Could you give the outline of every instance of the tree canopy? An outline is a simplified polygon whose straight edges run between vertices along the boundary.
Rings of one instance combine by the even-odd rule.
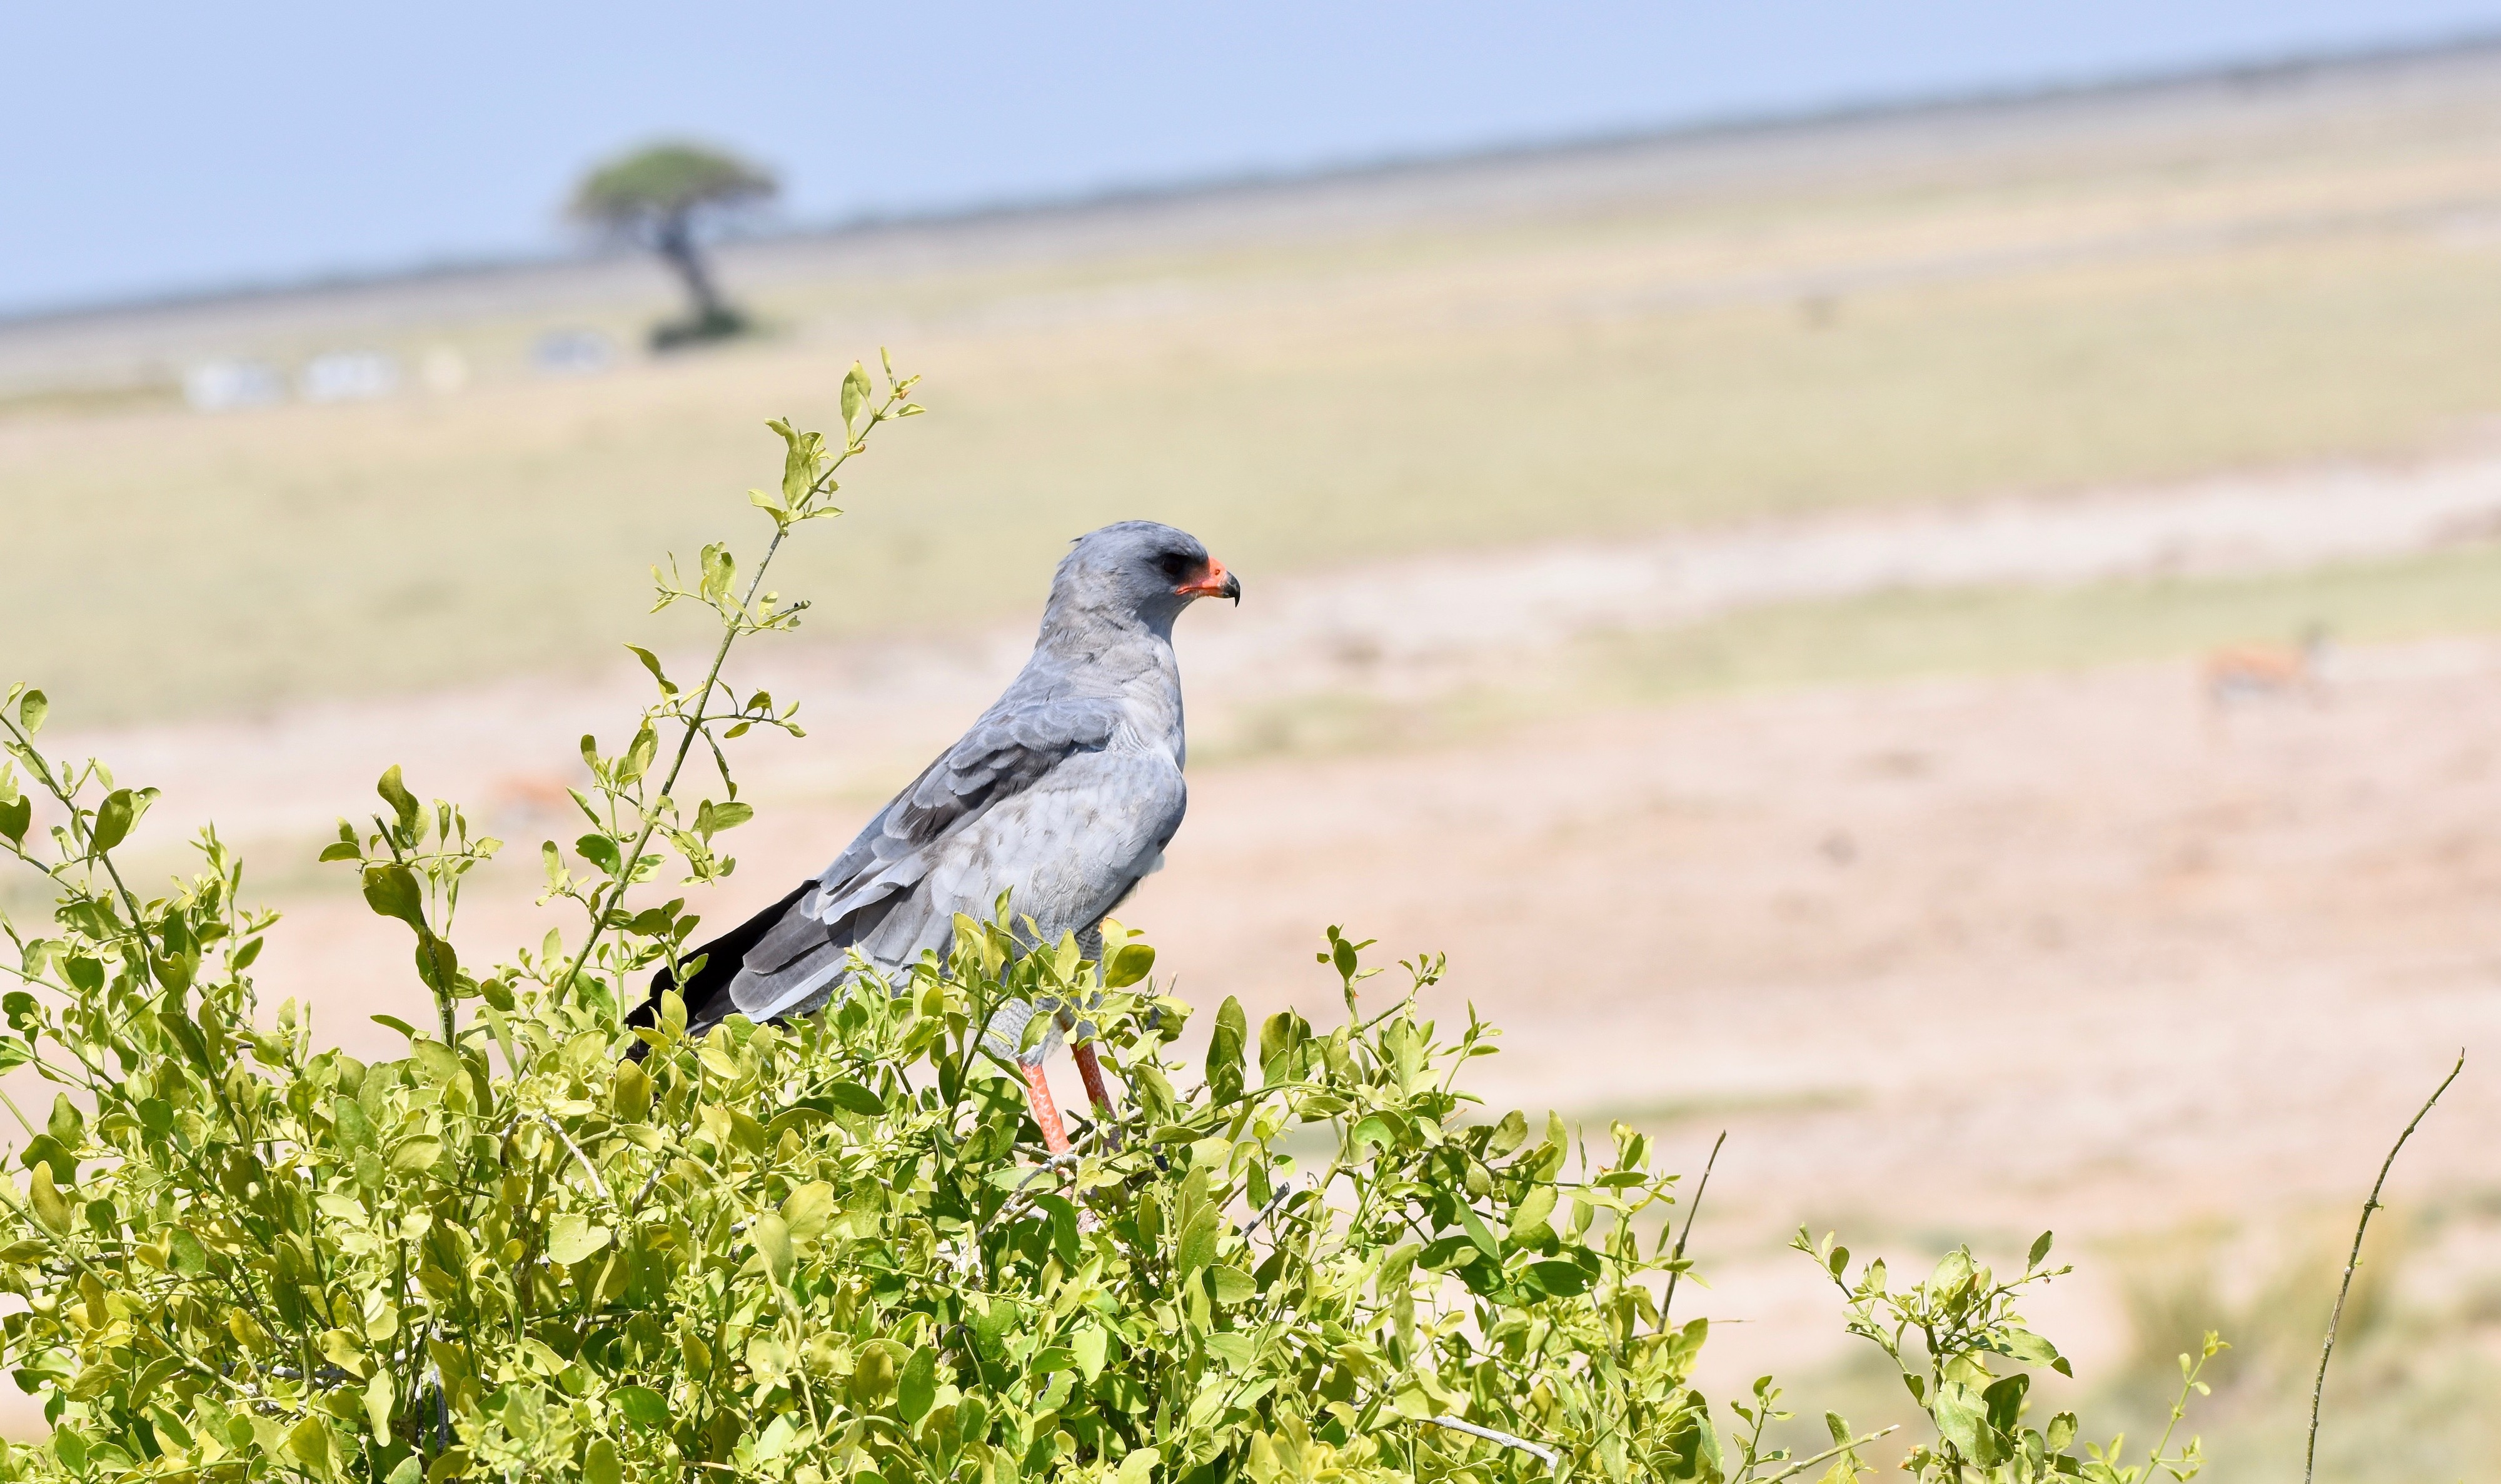
[[[583,181],[570,207],[571,215],[617,235],[631,237],[660,255],[680,278],[690,300],[690,318],[655,327],[652,343],[659,347],[734,336],[748,327],[745,316],[723,298],[714,280],[696,228],[698,216],[766,200],[776,193],[779,184],[765,168],[719,150],[688,142],[653,144],[598,167]]]
[[[575,218],[614,229],[643,228],[709,207],[727,208],[768,200],[778,192],[778,181],[767,169],[732,154],[692,143],[669,142],[647,147],[599,165],[580,185],[570,210]]]

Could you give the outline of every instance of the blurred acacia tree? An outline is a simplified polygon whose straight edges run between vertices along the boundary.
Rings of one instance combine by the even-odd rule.
[[[679,276],[690,298],[690,317],[658,325],[652,334],[655,347],[736,335],[748,327],[746,316],[722,297],[704,256],[701,229],[708,221],[772,198],[779,183],[765,168],[726,152],[691,143],[666,142],[646,147],[598,166],[581,182],[568,214],[611,235],[632,241],[659,254]]]

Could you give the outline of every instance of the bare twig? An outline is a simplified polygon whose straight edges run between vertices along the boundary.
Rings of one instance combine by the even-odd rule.
[[[641,1205],[650,1195],[668,1171],[669,1167],[665,1164],[654,1171],[627,1208],[627,1213],[629,1217],[638,1212]]]
[[[1242,1236],[1246,1242],[1251,1235],[1296,1194],[1295,1186],[1289,1181],[1277,1192],[1242,1230]]]
[[[1671,1253],[1671,1262],[1682,1261],[1694,1222],[1698,1215],[1710,1176],[1717,1154],[1724,1143],[1727,1132],[1723,1129],[1716,1139],[1702,1174],[1697,1184],[1684,1225]],[[1660,1308],[1660,1328],[1665,1328],[1682,1270],[1671,1269]]]
[[[1760,1481],[1759,1484],[1777,1484],[1829,1459],[1879,1439],[1898,1430],[1901,1425],[1895,1424],[1836,1445],[1817,1455],[1796,1462],[1786,1468]]]
[[[1427,1419],[1432,1425],[1469,1435],[1533,1455],[1542,1460],[1551,1471],[1559,1467],[1558,1455],[1551,1449],[1506,1433],[1473,1424],[1458,1418],[1445,1415]]]
[[[2398,1153],[2439,1099],[2462,1072],[2466,1053],[2461,1049],[2452,1068],[2406,1126],[2387,1154],[2363,1206],[2327,1330],[2315,1385],[2305,1462],[2304,1482],[2310,1484],[2313,1477],[2324,1382],[2344,1308],[2358,1263],[2365,1233],[2373,1212],[2380,1208],[2383,1189]]]
[[[602,1201],[612,1201],[611,1195],[595,1167],[584,1152],[553,1120],[542,1112],[531,1115],[551,1133],[572,1153],[585,1171],[594,1189]]]

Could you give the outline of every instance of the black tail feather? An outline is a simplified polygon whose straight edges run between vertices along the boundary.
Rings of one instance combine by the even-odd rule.
[[[684,986],[679,985],[671,970],[664,965],[654,975],[649,997],[626,1017],[627,1027],[655,1027],[663,993],[675,987],[685,1004],[689,1026],[700,1029],[723,1019],[729,1011],[726,993],[747,952],[807,894],[819,884],[812,878],[733,930],[695,948],[684,960],[704,959],[702,966]]]

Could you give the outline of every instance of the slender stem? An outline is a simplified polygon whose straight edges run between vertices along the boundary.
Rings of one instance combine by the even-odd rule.
[[[2155,1469],[2160,1467],[2164,1453],[2179,1422],[2184,1419],[2189,1398],[2195,1389],[2207,1358],[2201,1353],[2201,1358],[2184,1371],[2182,1387],[2176,1397],[2164,1430],[2150,1454],[2144,1478],[2151,1480]]]
[[[1528,1453],[1542,1460],[1551,1471],[1559,1467],[1558,1455],[1551,1448],[1500,1431],[1480,1426],[1452,1416],[1427,1418],[1431,1425],[1462,1433]]]
[[[2462,1072],[2466,1053],[2461,1049],[2452,1068],[2406,1126],[2384,1159],[2360,1216],[2324,1339],[2314,1393],[2305,1460],[2304,1484],[2311,1484],[2315,1470],[2316,1451],[2325,1377],[2341,1321],[2341,1317],[2359,1260],[2359,1254],[2371,1216],[2381,1205],[2382,1190],[2399,1152],[2439,1099]]]
[[[1671,1263],[1683,1260],[1694,1222],[1697,1217],[1717,1154],[1724,1143],[1727,1132],[1723,1129],[1718,1135],[1707,1159],[1705,1170],[1696,1187],[1684,1228],[1671,1252]],[[1663,1332],[1667,1329],[1674,1297],[1682,1270],[1671,1270],[1660,1306],[1659,1328]]]
[[[778,526],[742,601],[742,617],[728,619],[700,690],[696,691],[695,714],[685,719],[685,729],[669,771],[660,787],[659,797],[668,798],[703,726],[704,714],[731,646],[744,629],[744,613],[750,610],[773,558],[788,530]],[[572,984],[586,967],[607,924],[607,919],[630,886],[645,848],[658,826],[657,809],[646,809],[642,829],[633,847],[619,864],[620,876],[598,898],[584,943],[562,982]]]
[[[597,1169],[580,1147],[565,1133],[561,1127],[544,1113],[533,1113],[533,1117],[550,1131],[575,1158],[585,1171],[594,1190],[602,1201],[614,1202],[611,1195]]]
[[[40,782],[66,809],[68,830],[74,842],[85,849],[92,837],[81,821],[73,791],[67,785],[65,773],[62,780],[56,780],[49,764],[35,748],[32,738],[15,722],[0,715],[0,727],[6,727]],[[145,930],[138,899],[122,881],[108,852],[93,852],[96,863],[103,866],[130,915],[132,935],[139,935]],[[21,848],[17,853],[26,859]]]
[[[1777,1484],[1839,1455],[1879,1439],[1898,1430],[1901,1425],[1895,1424],[1834,1446],[1817,1455],[1796,1462],[1777,1474],[1770,1475],[1758,1484]]]

